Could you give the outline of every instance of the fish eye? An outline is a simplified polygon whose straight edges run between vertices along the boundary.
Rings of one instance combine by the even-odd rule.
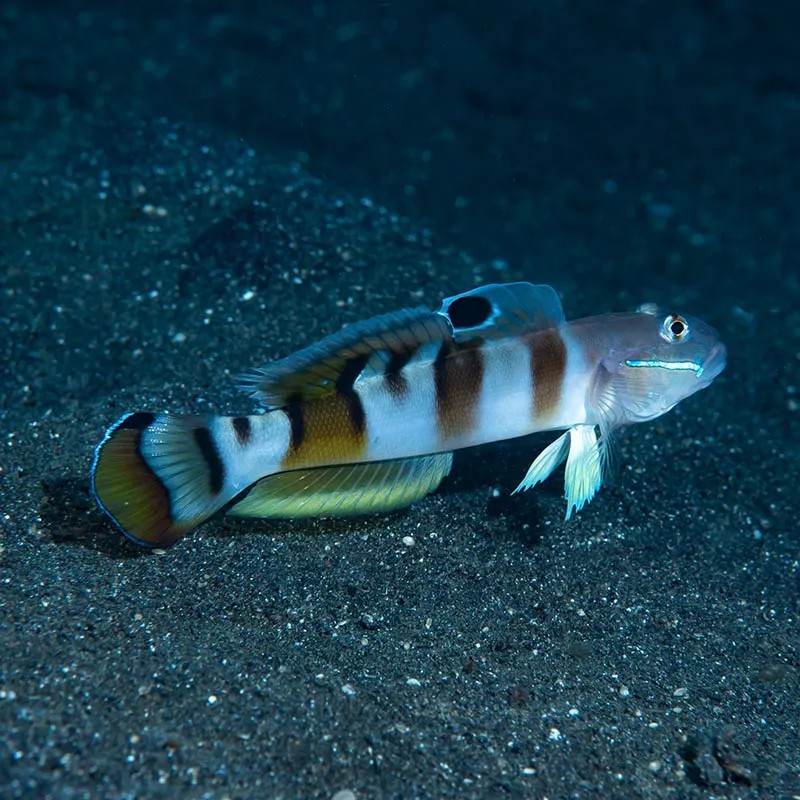
[[[670,342],[680,341],[688,336],[689,332],[689,326],[687,320],[678,314],[671,313],[666,316],[662,322],[661,327],[661,337]]]

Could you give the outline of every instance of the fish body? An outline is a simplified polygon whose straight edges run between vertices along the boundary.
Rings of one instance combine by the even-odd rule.
[[[536,458],[516,491],[533,487],[566,460],[567,518],[591,499],[603,481],[611,433],[620,426],[660,416],[685,397],[708,385],[725,368],[725,349],[713,328],[700,321],[646,306],[633,313],[609,314],[566,322],[556,292],[549,286],[518,283],[488,285],[444,300],[440,310],[408,309],[354,324],[290,356],[241,377],[241,387],[262,405],[266,413],[236,417],[140,412],[127,415],[110,428],[94,454],[92,489],[102,509],[137,543],[168,545],[224,507],[232,515],[260,517],[324,516],[385,511],[405,506],[435,489],[451,468],[453,450],[548,430],[567,430]]]

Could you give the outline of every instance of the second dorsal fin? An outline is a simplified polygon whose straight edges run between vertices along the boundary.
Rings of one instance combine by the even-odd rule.
[[[403,366],[411,361],[434,359],[443,341],[452,341],[452,330],[448,318],[423,307],[385,314],[353,324],[285,358],[239,376],[239,387],[269,408],[284,407],[293,402],[310,400],[337,392],[348,393],[357,377],[382,373],[398,365]]]

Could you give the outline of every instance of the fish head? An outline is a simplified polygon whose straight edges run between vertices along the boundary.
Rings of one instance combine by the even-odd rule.
[[[726,363],[726,349],[715,329],[700,319],[662,310],[651,304],[641,306],[635,313],[614,315],[601,359],[593,399],[602,416],[616,424],[645,421],[664,414],[685,398],[706,387],[723,371]]]

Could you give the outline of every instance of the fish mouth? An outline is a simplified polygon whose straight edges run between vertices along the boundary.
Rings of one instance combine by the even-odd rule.
[[[726,348],[722,342],[717,342],[710,351],[703,365],[702,374],[703,379],[709,382],[717,377],[725,368],[727,359],[727,352]]]

